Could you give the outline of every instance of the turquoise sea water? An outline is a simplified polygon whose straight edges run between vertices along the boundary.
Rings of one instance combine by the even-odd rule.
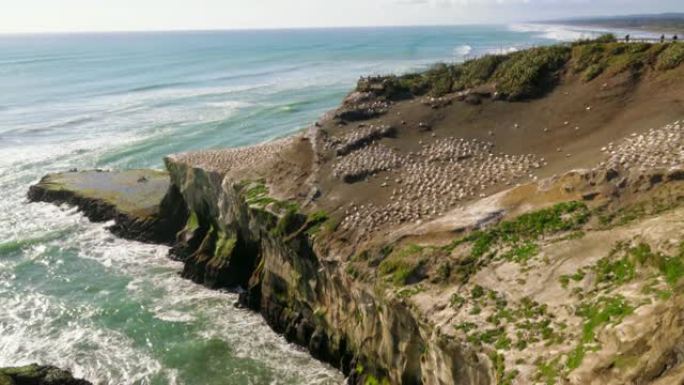
[[[279,137],[304,127],[338,104],[360,75],[418,70],[436,61],[460,61],[467,57],[576,38],[591,32],[532,26],[472,26],[452,27],[210,32],[140,33],[0,36],[0,271],[0,367],[38,362],[59,365],[98,384],[339,384],[345,379],[334,369],[310,358],[306,353],[272,332],[256,314],[233,308],[234,294],[209,290],[177,277],[181,266],[165,257],[167,248],[116,239],[100,224],[91,224],[72,208],[25,202],[26,188],[47,172],[78,168],[161,167],[164,154],[202,148],[240,146]]]

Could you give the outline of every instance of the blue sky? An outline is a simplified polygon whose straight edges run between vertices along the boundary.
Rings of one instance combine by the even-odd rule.
[[[0,32],[77,31],[148,30],[266,28],[404,25],[419,25],[481,23],[500,23],[576,16],[609,15],[632,13],[684,12],[684,0],[0,0]]]

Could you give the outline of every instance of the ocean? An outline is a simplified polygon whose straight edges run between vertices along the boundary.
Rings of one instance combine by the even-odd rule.
[[[0,367],[36,363],[58,365],[97,384],[193,384],[202,385],[289,384],[298,385],[341,384],[345,379],[335,369],[317,361],[270,330],[258,314],[232,307],[237,295],[208,289],[179,278],[180,264],[166,258],[167,248],[118,239],[105,230],[106,224],[91,224],[73,208],[26,202],[27,188],[47,172],[92,168],[119,169],[145,167],[161,168],[164,155],[196,149],[242,146],[281,137],[306,127],[323,113],[337,106],[361,75],[399,73],[422,69],[435,62],[455,62],[488,53],[502,52],[594,35],[597,31],[550,26],[519,25],[513,26],[485,26],[238,31],[12,35],[0,35],[0,272]]]

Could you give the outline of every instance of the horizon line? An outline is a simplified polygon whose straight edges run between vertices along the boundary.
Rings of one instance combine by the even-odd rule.
[[[469,23],[471,22],[448,24],[408,24],[386,25],[350,25],[328,26],[296,26],[256,27],[252,28],[248,27],[227,28],[180,28],[158,29],[122,29],[100,30],[75,30],[71,31],[61,30],[10,31],[0,31],[0,36],[5,35],[37,35],[58,34],[62,35],[75,34],[104,34],[127,33],[157,33],[180,32],[217,32],[240,31],[269,31],[302,30],[341,29],[398,28],[444,27],[473,26],[503,26],[521,24],[542,24],[542,22],[521,21],[519,22],[485,23]]]
[[[586,28],[586,26],[576,26],[569,24],[565,24],[560,20],[551,20],[496,22],[485,23],[473,22],[469,22],[449,24],[407,24],[385,25],[351,25],[329,26],[297,26],[285,27],[281,26],[273,27],[265,27],[245,28],[241,27],[233,28],[198,28],[158,29],[102,30],[82,30],[68,31],[56,30],[52,31],[48,30],[42,31],[0,31],[0,36],[58,35],[101,34],[155,33],[192,33],[215,32],[280,31],[315,30],[356,29],[378,29],[401,28],[455,27],[464,26],[504,26],[527,25],[551,25],[578,28]]]

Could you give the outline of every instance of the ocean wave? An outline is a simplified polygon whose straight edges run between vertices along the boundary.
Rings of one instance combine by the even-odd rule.
[[[125,91],[124,93],[131,93],[151,91],[176,87],[188,84],[187,82],[172,82],[168,83],[164,83],[154,84],[137,87],[132,88]]]
[[[468,55],[472,52],[473,48],[472,46],[465,44],[466,45],[461,45],[453,49],[453,54],[457,59],[461,59]]]
[[[341,375],[330,367],[313,359],[303,350],[286,342],[284,338],[274,333],[258,314],[233,307],[238,295],[223,291],[211,290],[179,277],[177,273],[182,267],[182,263],[166,258],[167,247],[151,245],[123,240],[111,236],[102,224],[85,224],[72,240],[79,250],[79,257],[96,261],[113,273],[122,274],[131,279],[125,287],[125,292],[116,295],[124,295],[127,301],[144,304],[146,311],[150,311],[154,317],[152,321],[158,328],[177,327],[188,335],[177,336],[179,340],[187,341],[187,346],[180,347],[172,341],[151,340],[152,344],[159,343],[204,354],[205,349],[222,349],[221,346],[231,346],[229,351],[220,353],[225,360],[255,360],[269,369],[258,376],[254,373],[249,380],[258,383],[260,375],[268,377],[273,384],[301,383],[311,385],[338,384],[342,382]],[[177,375],[181,380],[188,375],[181,371]]]
[[[45,243],[61,239],[68,235],[73,230],[73,226],[68,228],[51,231],[38,236],[0,242],[0,256],[5,256],[31,246],[41,245]]]
[[[142,350],[135,347],[127,337],[114,331],[100,328],[88,321],[94,310],[88,306],[62,302],[53,297],[34,292],[27,292],[11,289],[0,293],[0,302],[4,310],[0,316],[0,366],[13,365],[21,365],[37,362],[54,364],[71,370],[75,376],[87,378],[98,384],[128,384],[143,383],[147,379],[158,375],[162,369],[161,364]]]
[[[522,32],[533,33],[534,37],[566,42],[581,39],[593,38],[604,32],[596,29],[571,26],[546,24],[514,24],[508,26],[509,30],[516,32]]]

